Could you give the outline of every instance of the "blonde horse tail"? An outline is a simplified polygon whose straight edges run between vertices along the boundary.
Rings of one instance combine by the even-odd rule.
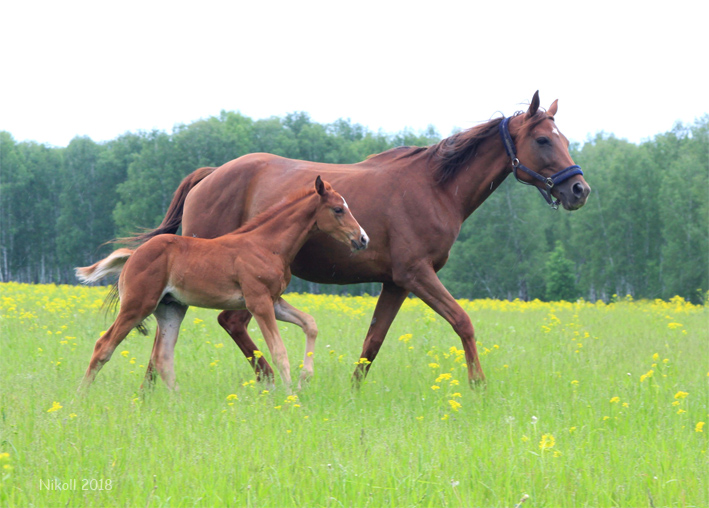
[[[88,267],[79,267],[75,268],[75,272],[76,276],[82,283],[86,284],[96,282],[104,278],[109,275],[119,275],[128,259],[132,255],[134,251],[126,248],[122,248],[115,251],[107,257]]]

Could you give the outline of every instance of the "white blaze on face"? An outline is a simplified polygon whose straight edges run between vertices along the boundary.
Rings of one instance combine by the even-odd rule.
[[[558,137],[560,134],[556,127],[553,127],[552,129],[552,133],[556,134]]]
[[[345,208],[349,208],[349,207],[344,197],[342,197],[343,205],[344,203]]]
[[[360,237],[363,242],[365,243],[369,243],[369,238],[364,229],[360,226],[361,237]]]

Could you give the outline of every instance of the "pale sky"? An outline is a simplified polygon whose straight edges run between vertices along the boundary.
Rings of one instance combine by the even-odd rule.
[[[423,131],[430,123],[445,137],[455,128],[468,128],[501,112],[507,116],[524,107],[538,89],[544,108],[559,98],[558,127],[570,140],[583,142],[601,130],[636,143],[670,130],[676,121],[690,123],[709,111],[707,20],[709,7],[707,0],[663,2],[633,1],[526,2],[490,0],[408,2],[268,1],[65,1],[3,0],[0,9],[0,126],[18,141],[30,140],[65,147],[74,136],[85,135],[98,142],[112,139],[123,133],[157,129],[170,132],[175,125],[217,115],[222,110],[237,111],[256,120],[302,110],[321,124],[348,118],[373,130],[394,133],[406,128]]]

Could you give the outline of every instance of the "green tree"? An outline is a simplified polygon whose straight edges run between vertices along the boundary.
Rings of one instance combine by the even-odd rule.
[[[566,257],[566,253],[563,244],[557,240],[554,250],[548,255],[545,272],[546,278],[546,299],[550,301],[574,301],[578,296],[576,285],[576,269],[574,263]]]

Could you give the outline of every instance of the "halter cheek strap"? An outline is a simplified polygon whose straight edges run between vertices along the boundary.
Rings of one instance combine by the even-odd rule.
[[[510,118],[504,118],[499,125],[499,131],[506,151],[511,160],[512,169],[516,179],[520,182],[529,185],[534,185],[520,179],[518,175],[518,170],[521,170],[531,177],[546,185],[546,189],[535,186],[539,191],[550,206],[557,210],[559,205],[559,200],[554,200],[550,192],[553,187],[563,182],[576,175],[584,175],[579,165],[570,166],[554,174],[550,177],[545,177],[522,164],[516,156],[516,149],[512,138],[509,131],[508,125]]]

